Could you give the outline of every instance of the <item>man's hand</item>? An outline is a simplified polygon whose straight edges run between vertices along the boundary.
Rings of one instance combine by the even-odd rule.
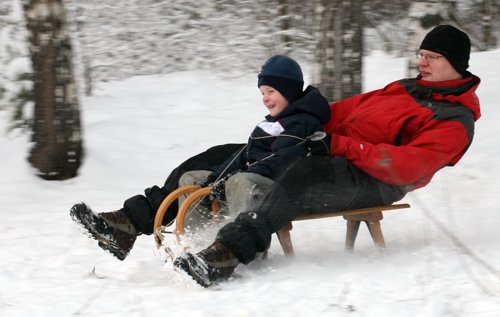
[[[319,131],[308,137],[306,143],[312,155],[322,155],[327,156],[330,154],[331,136],[331,135],[324,132]]]

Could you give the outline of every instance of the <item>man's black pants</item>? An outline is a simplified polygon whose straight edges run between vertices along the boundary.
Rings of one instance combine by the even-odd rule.
[[[361,171],[342,157],[311,156],[299,160],[287,169],[273,184],[264,197],[261,204],[248,212],[243,212],[232,222],[226,225],[219,231],[217,238],[231,250],[241,263],[248,263],[254,259],[257,252],[263,252],[269,247],[272,233],[276,232],[297,217],[301,215],[337,211],[390,204],[403,198],[405,194],[402,187],[387,185]]]

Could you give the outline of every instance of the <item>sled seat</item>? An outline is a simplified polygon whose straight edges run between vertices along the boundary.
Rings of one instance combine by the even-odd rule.
[[[380,222],[383,218],[382,214],[384,211],[408,208],[410,208],[410,205],[406,203],[381,206],[326,213],[305,215],[297,217],[292,221],[299,221],[337,217],[342,216],[347,222],[345,245],[345,251],[353,251],[355,242],[360,225],[361,222],[365,222],[376,246],[381,248],[385,248],[385,241],[382,232]],[[294,256],[294,250],[290,234],[293,227],[291,221],[290,223],[278,231],[276,232],[281,246],[286,256]]]

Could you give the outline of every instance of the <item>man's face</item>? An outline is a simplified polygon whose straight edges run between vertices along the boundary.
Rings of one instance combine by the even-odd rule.
[[[417,52],[421,55],[418,61],[418,66],[421,77],[423,80],[435,82],[442,81],[461,79],[462,77],[453,67],[446,58],[442,55],[438,53],[431,51],[422,49]]]

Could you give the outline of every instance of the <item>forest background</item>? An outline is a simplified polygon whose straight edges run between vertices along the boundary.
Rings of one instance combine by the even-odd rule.
[[[500,167],[498,142],[500,114],[498,109],[499,51],[498,1],[219,1],[120,1],[0,0],[0,288],[0,316],[145,316],[169,314],[179,316],[381,316],[496,317],[500,315],[500,255],[498,248],[500,219],[498,211]],[[417,75],[409,66],[422,34],[439,22],[457,25],[471,35],[473,50],[470,69],[483,80],[478,90],[482,111],[473,144],[458,166],[440,171],[430,185],[404,197],[412,209],[385,214],[383,228],[388,246],[382,255],[373,246],[366,228],[361,228],[354,254],[343,252],[345,225],[343,219],[294,223],[292,234],[297,253],[292,262],[285,258],[275,238],[267,260],[239,267],[233,280],[206,290],[172,270],[171,262],[164,263],[150,236],[142,236],[124,263],[102,252],[71,220],[67,211],[74,202],[87,201],[98,211],[114,210],[127,198],[154,184],[159,184],[181,161],[215,144],[244,141],[256,122],[265,114],[254,79],[260,65],[269,56],[278,52],[294,57],[303,65],[307,83],[321,85],[332,101],[359,90],[373,90],[401,77]],[[58,83],[69,83],[67,90],[49,89],[57,103],[46,103],[34,93],[36,86],[47,82],[32,62],[41,48],[32,43],[35,26],[26,22],[26,15],[32,20],[57,17],[39,25],[63,31],[40,37],[65,49],[60,70]],[[46,140],[77,141],[84,150],[74,175],[45,172],[30,166],[26,160]],[[191,245],[194,251],[206,246],[214,237],[198,235],[199,241]],[[68,119],[45,120],[42,113],[51,111]],[[43,125],[62,133],[62,137],[47,137]],[[47,154],[48,163],[72,150]],[[47,182],[62,175],[71,179]]]

